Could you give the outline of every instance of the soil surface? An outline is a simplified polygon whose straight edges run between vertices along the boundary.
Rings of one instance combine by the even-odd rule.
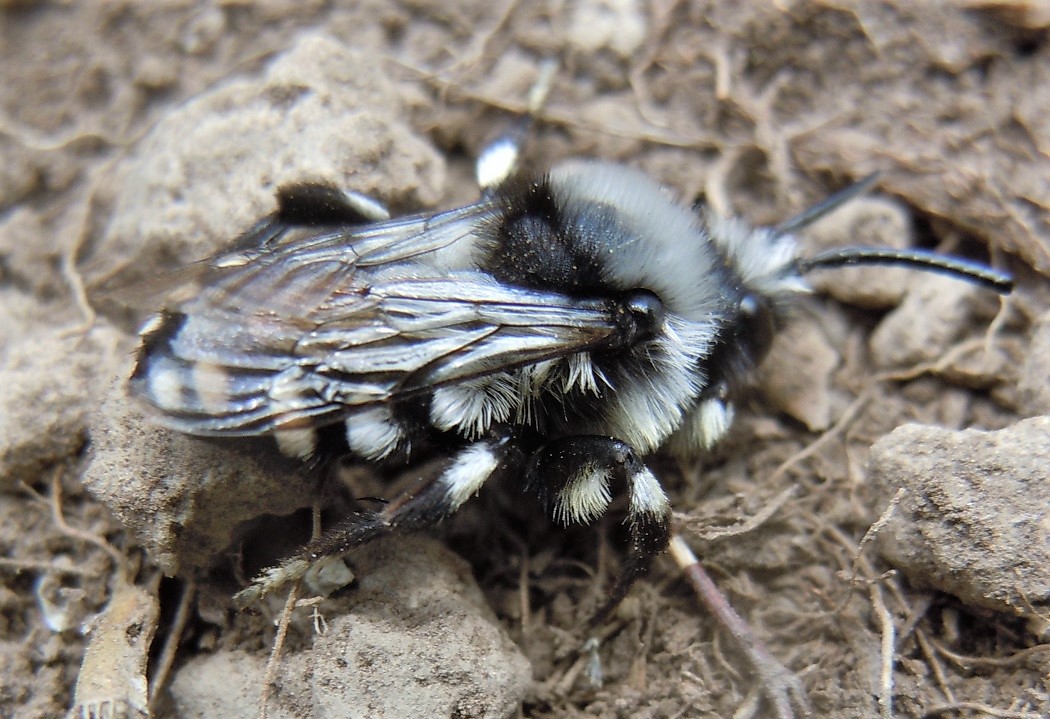
[[[586,624],[616,573],[625,544],[622,507],[591,527],[561,529],[511,486],[487,489],[433,536],[384,541],[304,585],[285,637],[275,637],[286,594],[236,612],[230,599],[250,575],[293,550],[308,534],[315,489],[292,468],[277,467],[252,449],[203,443],[158,429],[124,396],[138,322],[178,283],[154,279],[216,252],[271,207],[274,187],[296,179],[326,180],[378,197],[397,213],[454,206],[474,198],[473,157],[525,109],[528,91],[547,58],[560,66],[528,147],[528,164],[541,168],[566,156],[598,157],[640,167],[685,200],[771,226],[878,170],[874,192],[801,233],[806,254],[849,243],[920,247],[957,254],[1011,271],[1018,285],[1011,297],[926,273],[879,269],[827,272],[815,280],[818,291],[777,339],[726,440],[697,462],[659,454],[649,459],[672,498],[682,535],[766,649],[802,681],[814,717],[1050,717],[1050,421],[1050,11],[1036,2],[801,2],[751,3],[596,0],[565,2],[396,1],[30,2],[0,2],[0,653],[0,716],[259,717],[264,685],[270,717],[774,717],[752,666],[701,608],[670,558],[662,558],[601,632],[602,685],[591,683]],[[346,511],[345,495],[376,498],[419,474],[347,467],[347,493],[323,494],[324,521]],[[266,667],[274,641],[283,641],[283,655]]]

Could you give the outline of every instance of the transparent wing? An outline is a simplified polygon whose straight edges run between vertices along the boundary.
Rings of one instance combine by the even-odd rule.
[[[481,204],[431,217],[418,217],[333,233],[287,233],[267,245],[248,246],[230,254],[220,277],[174,310],[163,312],[145,332],[130,390],[159,409],[164,423],[183,432],[206,435],[248,435],[333,422],[364,406],[392,401],[503,370],[613,344],[618,336],[613,310],[608,303],[507,286],[474,269],[446,270],[431,255],[474,232],[491,210]]]

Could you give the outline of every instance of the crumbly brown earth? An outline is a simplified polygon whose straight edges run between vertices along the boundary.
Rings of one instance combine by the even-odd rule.
[[[252,489],[250,465],[220,451],[186,457],[188,440],[157,434],[125,406],[117,378],[128,371],[131,323],[101,291],[172,269],[215,250],[267,208],[273,186],[294,178],[327,179],[376,195],[399,211],[452,205],[472,198],[472,156],[519,111],[544,57],[562,63],[529,153],[536,166],[570,155],[606,158],[641,167],[679,194],[759,223],[774,223],[873,171],[881,171],[874,202],[816,226],[807,248],[867,241],[937,248],[992,262],[1016,273],[1019,290],[1003,304],[983,290],[912,273],[829,274],[793,331],[782,336],[728,439],[698,465],[654,457],[690,544],[772,654],[800,676],[817,717],[1049,716],[1050,699],[1045,562],[1050,525],[1044,490],[1029,492],[1050,449],[1029,424],[1004,435],[959,435],[961,429],[1001,430],[1050,411],[1046,352],[1050,322],[1050,14],[1036,2],[867,3],[515,2],[195,2],[85,2],[0,2],[0,635],[0,717],[57,717],[69,708],[136,715],[161,674],[169,677],[153,704],[157,716],[254,716],[259,687],[201,667],[252,667],[260,678],[283,599],[236,614],[229,599],[247,573],[287,550],[303,523],[274,517],[311,504],[311,493]],[[481,494],[440,535],[471,567],[427,544],[384,545],[353,564],[360,574],[376,557],[405,571],[375,571],[321,604],[295,610],[286,649],[288,680],[277,669],[271,716],[415,715],[565,717],[687,717],[769,716],[748,665],[698,607],[670,561],[661,560],[604,632],[602,688],[585,681],[584,625],[615,573],[625,537],[617,513],[589,528],[558,529],[509,486]],[[870,446],[904,423],[934,425],[880,451],[893,477],[873,484],[866,464]],[[162,655],[189,574],[197,583],[171,664]],[[1002,491],[965,495],[942,475],[955,465],[970,492],[1003,477]],[[403,579],[418,576],[418,556],[434,564],[433,583],[409,592]],[[383,481],[356,469],[352,480],[364,497],[386,491]],[[901,552],[901,539],[919,535],[936,548]],[[959,567],[980,564],[979,586],[966,588]],[[238,525],[230,526],[207,511],[235,505]],[[995,537],[1022,537],[1003,558]],[[946,592],[1003,599],[969,604]],[[180,576],[159,582],[157,566]]]

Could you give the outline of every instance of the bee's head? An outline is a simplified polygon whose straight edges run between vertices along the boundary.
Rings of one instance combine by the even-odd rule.
[[[794,233],[814,223],[849,201],[871,189],[878,177],[877,172],[844,189],[777,226],[753,229],[738,220],[707,216],[713,242],[719,247],[751,295],[747,301],[754,304],[757,296],[770,303],[799,292],[809,292],[809,287],[803,277],[812,271],[850,266],[877,265],[899,265],[921,270],[946,274],[975,283],[1002,294],[1012,291],[1013,281],[1009,275],[981,264],[924,250],[869,247],[845,247],[832,249],[811,257],[799,257]]]
[[[778,329],[800,296],[812,290],[805,277],[813,271],[865,265],[901,265],[921,270],[947,274],[1005,294],[1011,291],[1014,282],[1007,274],[975,262],[923,250],[870,247],[840,247],[809,257],[800,257],[794,234],[871,188],[878,176],[872,175],[776,226],[755,228],[738,219],[705,214],[703,223],[708,229],[712,245],[718,249],[728,270],[726,292],[733,304],[726,324],[718,339],[713,365],[728,366],[731,374],[734,363],[741,365],[737,374],[745,374],[764,358]],[[714,367],[709,371],[717,375],[720,370]]]

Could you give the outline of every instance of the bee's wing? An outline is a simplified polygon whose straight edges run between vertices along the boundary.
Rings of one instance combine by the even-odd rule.
[[[139,311],[153,309],[162,304],[181,304],[204,293],[216,300],[224,293],[215,290],[230,282],[250,283],[269,266],[288,262],[315,263],[334,258],[359,266],[392,263],[449,246],[462,237],[464,230],[491,216],[497,210],[489,202],[478,203],[435,215],[419,214],[373,224],[321,227],[314,225],[297,225],[283,221],[277,212],[263,218],[238,237],[221,253],[186,265],[158,276],[114,286],[112,277],[107,279],[93,292],[96,300]],[[229,304],[240,300],[236,292],[226,292],[222,302]]]
[[[619,337],[612,310],[605,302],[507,286],[476,270],[442,271],[429,255],[473,231],[489,210],[479,205],[429,218],[411,218],[333,234],[308,234],[288,239],[237,268],[231,266],[219,281],[173,311],[163,312],[145,332],[130,390],[159,409],[164,423],[180,431],[204,435],[251,435],[334,422],[365,406],[390,402],[502,370],[612,345]]]

